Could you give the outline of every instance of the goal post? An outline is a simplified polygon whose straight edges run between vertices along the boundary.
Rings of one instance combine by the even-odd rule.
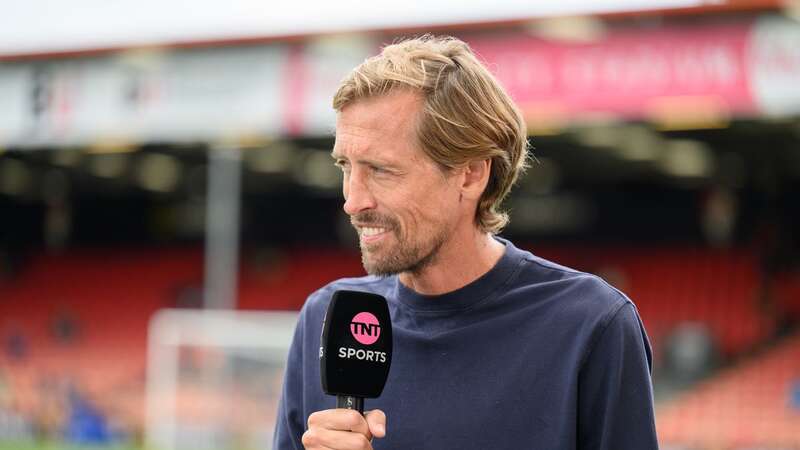
[[[297,319],[297,312],[257,312],[253,311],[164,309],[156,313],[150,321],[148,337],[144,430],[145,446],[150,450],[230,450],[271,449],[275,419],[287,354]]]

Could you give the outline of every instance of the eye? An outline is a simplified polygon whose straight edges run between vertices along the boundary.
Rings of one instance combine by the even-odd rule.
[[[350,171],[349,170],[349,164],[347,160],[342,159],[339,159],[335,160],[334,165],[339,168],[344,172]]]
[[[371,170],[374,174],[379,175],[381,175],[390,174],[391,172],[383,167],[375,165],[370,165]]]

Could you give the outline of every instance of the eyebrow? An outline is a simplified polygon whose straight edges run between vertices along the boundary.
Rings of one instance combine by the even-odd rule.
[[[387,168],[399,170],[400,168],[397,164],[392,162],[383,160],[363,159],[356,159],[355,162],[357,164],[364,164],[369,165],[386,167]],[[332,158],[336,160],[340,159],[349,160],[346,156],[340,154],[333,150],[330,154]]]

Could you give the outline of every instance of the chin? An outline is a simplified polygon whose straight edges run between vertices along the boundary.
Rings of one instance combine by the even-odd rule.
[[[403,269],[397,267],[397,264],[390,261],[383,260],[372,257],[366,256],[366,253],[362,252],[362,264],[366,272],[370,275],[385,277],[397,274],[403,271]]]
[[[388,277],[397,274],[398,272],[390,270],[386,270],[384,267],[368,266],[365,265],[364,268],[367,274],[374,276],[381,277]]]

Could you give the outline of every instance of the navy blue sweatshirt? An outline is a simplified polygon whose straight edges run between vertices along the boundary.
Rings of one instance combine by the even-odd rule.
[[[365,399],[365,409],[382,409],[387,415],[386,438],[373,440],[374,449],[420,450],[425,449],[651,450],[657,449],[651,379],[652,360],[649,342],[634,304],[627,297],[596,276],[565,268],[514,247],[510,242],[503,240],[506,252],[492,270],[461,289],[438,296],[422,296],[402,284],[397,276],[344,279],[331,283],[311,295],[302,309],[289,355],[274,440],[274,449],[303,449],[301,441],[310,413],[335,407],[335,398],[322,393],[318,357],[322,322],[333,291],[341,289],[375,292],[387,298],[393,325],[394,351],[388,380],[380,399]]]

